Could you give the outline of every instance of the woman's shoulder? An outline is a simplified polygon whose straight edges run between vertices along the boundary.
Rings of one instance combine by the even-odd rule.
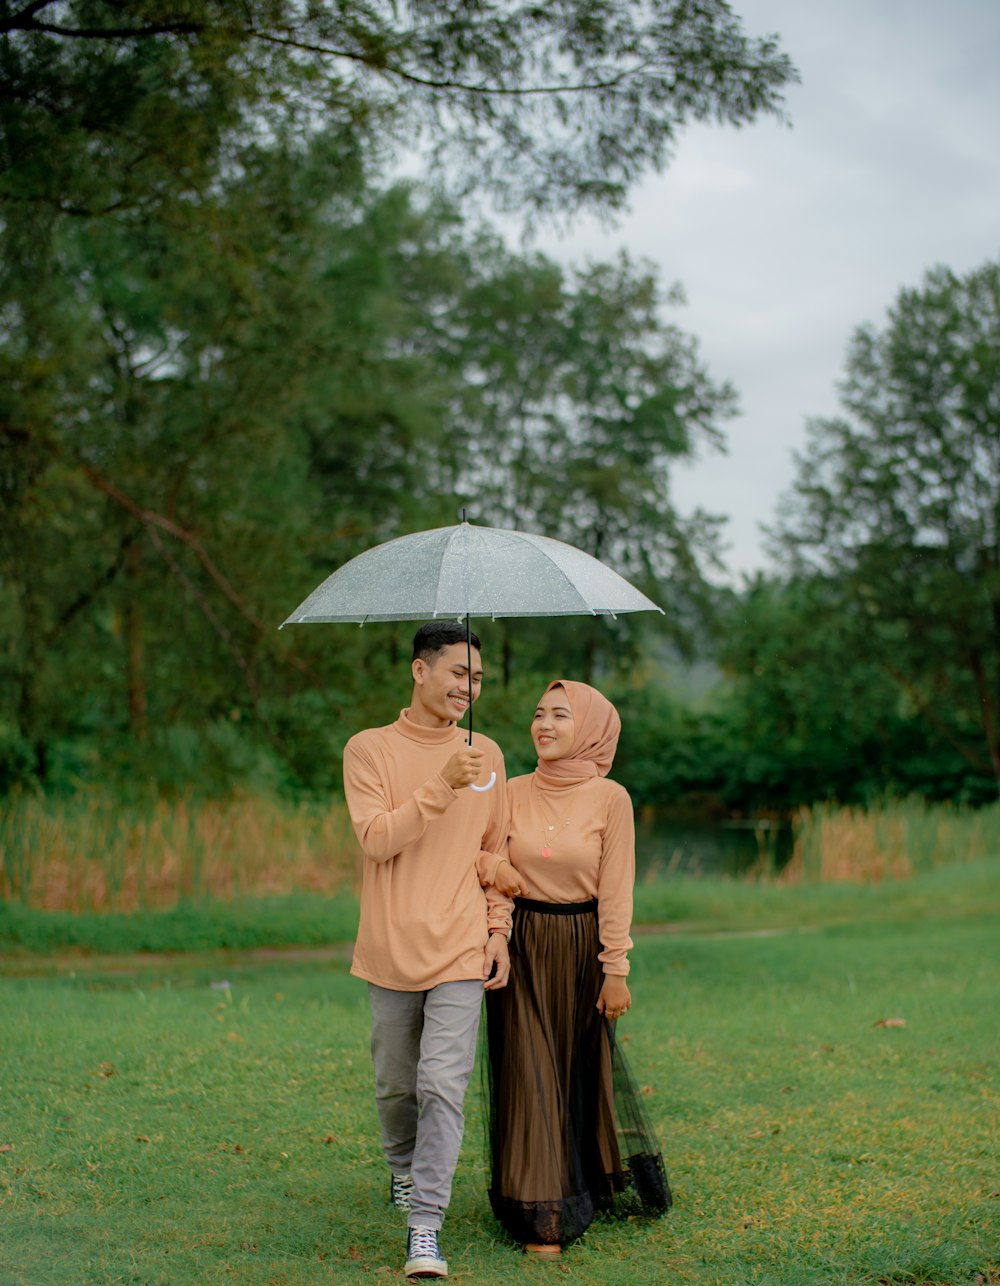
[[[618,782],[608,777],[597,778],[593,784],[595,789],[599,790],[610,806],[611,804],[632,807],[631,797],[625,787]]]
[[[600,800],[609,808],[613,805],[632,807],[631,798],[626,788],[616,781],[606,777],[595,777],[571,787],[567,793],[571,792],[578,797],[578,792],[584,792],[592,797]],[[507,787],[512,798],[526,798],[530,795],[534,772],[508,779]]]

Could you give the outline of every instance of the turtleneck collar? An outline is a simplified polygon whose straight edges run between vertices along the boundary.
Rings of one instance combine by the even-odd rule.
[[[454,723],[441,728],[432,728],[417,723],[411,718],[410,707],[401,710],[399,717],[393,726],[402,735],[412,741],[427,745],[442,745],[454,739],[456,735],[463,735]]]

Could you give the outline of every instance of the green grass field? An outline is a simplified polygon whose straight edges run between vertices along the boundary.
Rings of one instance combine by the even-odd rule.
[[[859,915],[856,900],[817,902],[801,931],[769,932],[771,889],[759,889],[765,912],[752,916],[754,886],[741,886],[747,933],[652,933],[640,936],[633,957],[634,1010],[621,1028],[661,1137],[677,1205],[661,1222],[599,1223],[555,1265],[530,1262],[502,1237],[487,1208],[478,1091],[470,1092],[467,1135],[443,1242],[455,1282],[699,1283],[703,1286],[1000,1282],[1000,1152],[998,1148],[997,863],[983,863],[877,890]],[[0,983],[0,1283],[295,1284],[402,1280],[403,1220],[387,1207],[371,1087],[364,987],[348,976],[344,951],[308,959],[189,956],[156,963],[63,961],[18,960]]]

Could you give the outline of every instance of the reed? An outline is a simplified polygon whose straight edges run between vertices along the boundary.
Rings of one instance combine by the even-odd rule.
[[[356,886],[360,854],[344,803],[293,803],[261,796],[213,800],[157,800],[144,804],[124,804],[104,795],[59,801],[31,796],[8,797],[0,811],[0,898],[42,910],[99,913],[171,908],[183,902],[278,896],[301,890],[329,896]]]
[[[780,882],[845,883],[877,884],[886,879],[898,879],[951,864],[1000,855],[1000,805],[976,809],[909,799],[886,802],[864,809],[825,804],[799,809],[793,820],[794,845],[792,857],[779,875]]]
[[[40,910],[98,914],[168,909],[185,903],[278,897],[302,892],[330,896],[359,889],[360,854],[343,801],[292,802],[261,795],[214,800],[179,799],[127,804],[102,794],[61,800],[25,795],[8,797],[0,807],[0,899]],[[799,810],[793,821],[795,850],[779,874],[765,854],[751,873],[751,880],[785,884],[875,884],[956,863],[1000,855],[1000,805],[977,810],[913,801],[887,802],[865,810],[821,804]]]

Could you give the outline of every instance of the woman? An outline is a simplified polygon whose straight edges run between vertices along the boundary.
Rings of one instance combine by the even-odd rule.
[[[509,867],[501,866],[497,886],[516,895],[510,948],[511,968],[508,988],[487,993],[488,1117],[492,1165],[490,1199],[494,1212],[510,1235],[533,1253],[555,1253],[586,1230],[598,1209],[617,1214],[661,1214],[672,1203],[662,1158],[616,1038],[615,1021],[632,1006],[627,982],[634,872],[634,824],[631,802],[625,788],[607,779],[619,738],[620,720],[614,706],[592,686],[559,679],[548,687],[535,712],[530,731],[539,758],[535,773],[510,781]]]

